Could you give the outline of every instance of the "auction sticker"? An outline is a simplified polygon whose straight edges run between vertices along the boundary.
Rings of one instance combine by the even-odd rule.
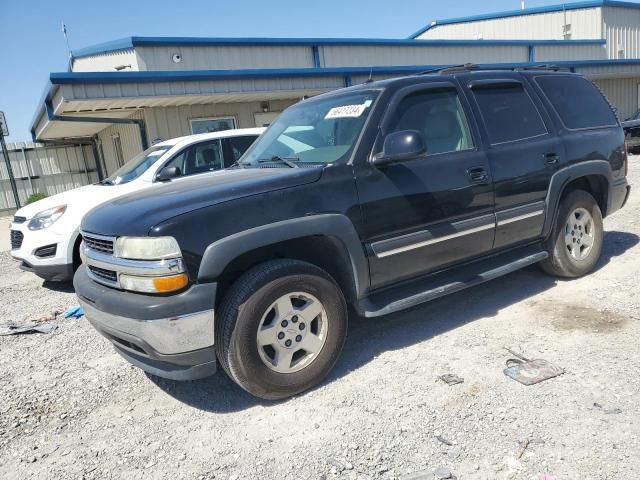
[[[345,118],[356,118],[361,116],[362,114],[370,104],[370,102],[365,102],[364,104],[352,105],[346,105],[332,108],[326,115],[324,119]]]

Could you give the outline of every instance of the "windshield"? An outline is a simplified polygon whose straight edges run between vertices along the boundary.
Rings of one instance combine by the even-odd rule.
[[[102,183],[112,185],[125,184],[139,177],[146,171],[165,153],[173,146],[154,146],[138,154],[109,177],[105,179]]]
[[[258,166],[265,163],[270,163],[295,166],[326,164],[340,161],[348,157],[371,111],[371,107],[379,92],[375,91],[363,91],[300,103],[284,111],[278,118],[245,154],[238,163],[244,166]]]

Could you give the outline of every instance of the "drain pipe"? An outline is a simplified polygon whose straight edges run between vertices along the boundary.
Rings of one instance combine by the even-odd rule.
[[[121,124],[137,124],[140,134],[142,150],[144,151],[149,147],[147,139],[146,126],[145,121],[142,119],[94,117],[68,116],[69,115],[60,116],[55,114],[52,106],[50,100],[45,100],[45,108],[49,121],[73,122],[88,123],[98,123]]]

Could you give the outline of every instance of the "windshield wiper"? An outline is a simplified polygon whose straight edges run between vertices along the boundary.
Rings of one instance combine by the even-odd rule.
[[[109,179],[111,178],[107,178],[100,181],[99,184],[106,185],[114,185],[113,180]]]
[[[232,164],[225,168],[227,169],[231,169],[237,167],[243,166],[245,165],[244,163],[239,161],[240,160],[237,160],[232,163]]]
[[[279,162],[284,164],[292,168],[299,168],[299,165],[293,162],[299,162],[299,157],[282,157],[275,155],[269,159],[265,158],[266,159],[259,159],[257,163]]]

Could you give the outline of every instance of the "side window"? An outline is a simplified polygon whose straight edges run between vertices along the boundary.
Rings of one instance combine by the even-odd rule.
[[[219,139],[212,142],[202,143],[188,147],[175,157],[168,162],[166,166],[175,166],[180,168],[182,176],[186,176],[218,170],[223,168],[223,164],[221,147]]]
[[[405,130],[416,130],[422,133],[427,149],[427,154],[435,154],[465,150],[473,148],[473,143],[467,119],[459,99],[457,92],[454,88],[440,88],[420,91],[408,95],[399,103],[390,126],[388,133]]]
[[[223,139],[224,150],[225,154],[224,164],[225,168],[228,167],[239,159],[258,137],[254,135],[249,136],[243,136],[227,138]]]
[[[472,89],[488,133],[490,144],[497,144],[530,138],[545,134],[548,132],[534,103],[522,84],[490,84]]]
[[[617,120],[611,107],[593,83],[579,76],[558,75],[538,76],[535,80],[558,114],[565,126],[569,129],[576,129],[600,127],[617,125]]]

